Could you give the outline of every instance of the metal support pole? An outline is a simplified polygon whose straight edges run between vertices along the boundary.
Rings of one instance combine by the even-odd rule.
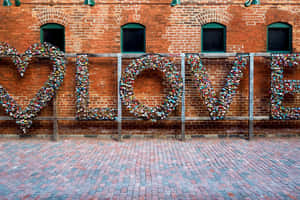
[[[248,138],[249,140],[252,139],[253,135],[253,118],[254,120],[253,113],[253,108],[254,84],[254,53],[250,53],[250,60],[249,77],[249,109],[248,116],[249,114],[248,127]]]
[[[118,61],[117,78],[118,83],[117,85],[118,89],[117,87],[118,95],[118,114],[117,118],[118,128],[118,141],[121,141],[122,139],[122,107],[120,93],[120,83],[121,79],[122,65],[122,55],[120,52],[118,55]]]
[[[55,96],[53,99],[53,119],[54,117],[53,122],[53,139],[54,141],[58,141],[59,140],[58,129],[57,111],[57,100]]]
[[[183,52],[181,55],[181,73],[183,85],[183,90],[181,104],[181,140],[184,141],[185,139],[185,55]]]

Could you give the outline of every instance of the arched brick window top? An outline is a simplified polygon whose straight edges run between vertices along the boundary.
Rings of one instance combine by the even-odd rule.
[[[277,22],[269,25],[268,24],[267,31],[267,50],[270,52],[284,53],[288,53],[292,52],[292,27],[290,24],[281,22]]]
[[[141,53],[145,52],[146,41],[145,34],[145,26],[142,25],[137,23],[130,23],[123,25],[121,28],[121,52],[128,53]]]
[[[226,52],[226,26],[219,23],[214,22],[212,23],[203,24],[201,33],[202,37],[202,51],[205,52]]]
[[[41,42],[46,42],[50,43],[55,46],[59,48],[60,50],[65,51],[65,29],[62,25],[54,23],[49,23],[42,25],[40,28],[40,38]]]

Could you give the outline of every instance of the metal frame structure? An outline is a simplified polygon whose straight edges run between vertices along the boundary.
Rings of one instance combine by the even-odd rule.
[[[258,120],[268,120],[271,118],[268,116],[254,116],[253,110],[254,106],[253,104],[254,94],[254,57],[258,56],[263,57],[270,57],[272,53],[251,53],[247,54],[243,54],[243,56],[249,56],[250,60],[249,69],[249,97],[248,116],[225,116],[225,120],[248,120],[248,132],[247,139],[251,139],[253,136],[253,121]],[[134,117],[122,117],[122,105],[120,95],[120,83],[122,71],[122,58],[134,58],[142,56],[148,54],[144,53],[131,54],[115,53],[104,53],[100,54],[86,54],[90,57],[116,57],[118,60],[117,70],[118,92],[118,103],[117,105],[118,109],[117,124],[118,122],[117,136],[117,140],[122,140],[122,120],[138,120]],[[196,121],[211,120],[211,117],[186,117],[185,114],[185,60],[187,53],[176,54],[162,53],[161,56],[172,57],[181,57],[181,74],[183,82],[183,93],[181,101],[181,117],[170,117],[166,120],[174,120],[181,121],[181,134],[180,138],[183,142],[185,139],[185,121]],[[53,116],[42,117],[38,117],[34,120],[53,120],[53,140],[57,141],[59,138],[59,132],[58,121],[63,120],[67,120],[72,121],[77,119],[74,117],[57,117],[57,106],[56,99],[54,96],[53,101]],[[199,53],[200,57],[205,58],[220,58],[233,57],[241,54],[237,53]],[[80,54],[72,53],[66,53],[65,56],[66,58],[71,57],[76,57]],[[14,120],[7,116],[0,116],[0,120]],[[0,56],[1,58],[6,56]]]

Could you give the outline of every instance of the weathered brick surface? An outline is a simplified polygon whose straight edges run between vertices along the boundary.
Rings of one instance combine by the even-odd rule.
[[[167,199],[202,199],[247,199],[252,200],[261,199],[282,200],[291,199],[295,200],[300,198],[299,182],[300,176],[299,164],[300,160],[300,138],[255,139],[250,142],[238,139],[195,139],[184,142],[175,140],[151,139],[132,139],[119,143],[108,140],[86,139],[65,139],[55,143],[49,141],[32,139],[28,140],[0,140],[1,157],[0,162],[0,199],[121,199]]]
[[[81,53],[85,52],[96,53],[120,52],[120,27],[125,24],[133,22],[143,24],[146,28],[146,53],[182,53],[201,52],[201,26],[206,23],[217,22],[226,25],[227,31],[227,52],[266,52],[266,31],[267,25],[276,22],[287,22],[293,26],[293,52],[300,52],[300,5],[298,0],[286,1],[262,0],[260,5],[247,8],[243,6],[244,0],[213,1],[209,0],[200,0],[196,1],[182,0],[182,4],[174,7],[169,6],[171,0],[124,1],[120,2],[115,0],[97,1],[94,7],[87,6],[80,2],[72,0],[56,1],[23,0],[20,7],[0,7],[1,22],[0,27],[0,41],[5,41],[17,48],[19,52],[23,52],[32,44],[40,41],[40,26],[46,23],[57,23],[65,26],[66,41],[66,52]],[[46,80],[51,68],[46,60],[36,60],[30,66],[23,79],[18,76],[14,67],[8,59],[1,59],[0,64],[1,75],[0,82],[19,103],[24,107]],[[117,100],[117,92],[116,73],[117,65],[116,58],[90,59],[90,107],[111,107],[116,108]],[[256,58],[255,63],[255,116],[268,116],[270,112],[270,70],[268,58]],[[161,102],[168,91],[165,87],[162,75],[158,72],[144,72],[137,80],[134,91],[139,100],[149,105],[155,105]],[[67,66],[65,80],[57,96],[58,102],[58,117],[75,117],[75,58],[69,58]],[[214,122],[210,121],[187,122],[187,133],[243,133],[247,131],[247,122],[235,121]],[[87,134],[110,133],[117,127],[115,122],[96,122],[60,121],[60,130],[66,134]],[[181,124],[168,121],[156,123],[150,122],[134,121],[123,123],[124,133],[144,133],[175,134],[179,128]],[[194,83],[190,70],[187,68],[187,81],[186,106],[187,116],[208,116],[207,110]],[[224,80],[231,66],[231,59],[205,59],[204,63],[207,67],[214,86],[219,91],[224,84]],[[247,69],[227,116],[248,116],[248,73]],[[300,122],[292,121],[263,121],[256,123],[256,134],[263,131],[275,133],[278,128],[288,131],[299,132]],[[52,132],[52,122],[35,121],[31,130],[33,134],[47,134]],[[16,133],[17,129],[13,122],[1,121],[0,126],[1,133]],[[300,107],[300,95],[286,97],[285,106]],[[286,70],[285,75],[286,79],[299,79],[300,68],[296,69]],[[40,112],[42,116],[52,115],[52,104]],[[123,59],[123,71],[131,60]],[[132,116],[123,106],[124,116]],[[180,107],[178,107],[173,116],[180,115]],[[173,59],[179,66],[181,60]],[[1,115],[5,115],[1,107]]]

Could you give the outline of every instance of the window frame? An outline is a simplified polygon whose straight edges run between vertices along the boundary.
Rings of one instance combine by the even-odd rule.
[[[145,53],[146,51],[146,29],[144,25],[136,23],[129,23],[127,24],[126,24],[122,26],[121,27],[121,45],[120,43],[121,49],[121,53]],[[143,29],[144,31],[144,47],[143,51],[136,51],[132,52],[124,51],[123,46],[124,48],[123,43],[123,29]]]
[[[226,52],[227,35],[226,26],[222,24],[216,22],[213,22],[209,23],[202,25],[201,30],[201,52],[210,53],[219,53]],[[223,45],[224,51],[208,51],[203,49],[204,41],[203,43],[204,39],[203,29],[222,29],[223,31]]]
[[[43,43],[44,41],[44,30],[47,29],[56,29],[63,30],[63,42],[64,40],[63,45],[63,49],[60,49],[60,50],[65,52],[65,27],[62,25],[55,23],[49,23],[42,25],[40,28],[40,42]]]
[[[276,53],[291,53],[292,51],[292,25],[291,25],[287,23],[281,22],[274,22],[276,23],[269,24],[267,28],[267,52]],[[288,28],[289,30],[289,50],[278,51],[270,50],[269,47],[269,29],[271,28]]]

